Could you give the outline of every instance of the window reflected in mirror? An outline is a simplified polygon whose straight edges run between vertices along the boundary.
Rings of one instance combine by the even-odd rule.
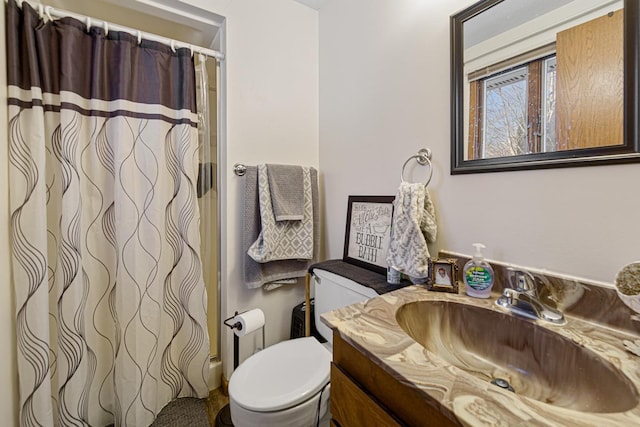
[[[636,138],[635,119],[625,128],[625,117],[629,118],[638,101],[634,90],[625,93],[625,85],[636,80],[635,76],[625,75],[625,70],[638,55],[633,40],[625,45],[625,34],[637,35],[637,23],[625,22],[625,9],[636,15],[639,7],[632,2],[617,0],[484,0],[452,17],[452,95],[452,172],[459,172],[526,167],[547,167],[568,162],[576,165],[579,159],[600,156],[616,161],[611,156],[626,154],[628,159],[640,157]]]
[[[554,53],[548,56],[533,60],[497,73],[471,80],[469,89],[470,97],[468,159],[503,157],[554,151],[558,148],[555,129],[556,83],[556,57]]]
[[[623,144],[623,12],[619,10],[559,31],[552,43],[467,72],[469,100],[468,142],[465,159],[482,159],[515,156]],[[485,48],[481,42],[472,46],[469,64],[487,62],[486,58],[478,62],[478,57],[500,57],[491,51],[495,41],[490,41]]]

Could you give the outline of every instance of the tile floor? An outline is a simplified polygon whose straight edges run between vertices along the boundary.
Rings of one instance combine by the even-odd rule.
[[[215,426],[215,419],[217,415],[219,410],[226,405],[229,401],[228,397],[223,391],[222,387],[211,391],[208,398],[205,402],[209,419],[210,425],[213,427]]]

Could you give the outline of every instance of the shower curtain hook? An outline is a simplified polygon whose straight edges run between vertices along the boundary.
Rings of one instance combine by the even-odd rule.
[[[138,45],[141,45],[142,39],[142,34],[140,30],[139,31],[138,29],[137,34]]]
[[[105,21],[103,21],[104,29],[105,33],[105,37],[108,36],[109,29],[108,28],[108,23]]]
[[[46,6],[45,9],[45,13],[49,21],[53,21],[52,14],[51,16],[51,11],[52,7],[50,6]]]
[[[171,45],[171,49],[175,54],[176,50],[175,45],[175,40],[171,40],[170,47]]]
[[[199,52],[199,56],[198,58],[200,63],[202,63],[206,62],[206,56],[201,52]]]
[[[90,32],[91,28],[91,25],[92,21],[90,17],[87,17],[86,21],[87,31],[88,32]]]
[[[39,4],[38,5],[38,11],[39,17],[42,21],[44,18],[44,7],[41,3]]]
[[[190,44],[189,47],[191,54],[192,59],[194,56],[194,49],[193,45]]]

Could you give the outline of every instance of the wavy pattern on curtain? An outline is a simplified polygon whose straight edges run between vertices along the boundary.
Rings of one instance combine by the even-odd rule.
[[[161,409],[174,398],[186,396],[203,397],[208,393],[209,341],[206,324],[206,294],[202,275],[196,183],[198,166],[194,68],[190,53],[145,41],[141,46],[127,34],[110,32],[107,39],[100,28],[87,33],[83,24],[70,18],[44,23],[26,2],[21,9],[11,0],[7,6],[10,179],[12,253],[17,310],[18,359],[20,380],[21,426],[52,426],[149,425]]]

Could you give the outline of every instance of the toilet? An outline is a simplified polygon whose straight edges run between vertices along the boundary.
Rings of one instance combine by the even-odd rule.
[[[314,269],[315,281],[315,324],[318,331],[328,342],[322,344],[313,337],[299,338],[281,342],[265,349],[247,358],[233,373],[229,382],[229,402],[232,421],[235,427],[274,426],[292,427],[311,426],[328,426],[331,416],[329,411],[330,373],[332,331],[322,323],[319,317],[322,313],[365,300],[378,295],[373,289],[357,284],[351,280],[327,271]]]

